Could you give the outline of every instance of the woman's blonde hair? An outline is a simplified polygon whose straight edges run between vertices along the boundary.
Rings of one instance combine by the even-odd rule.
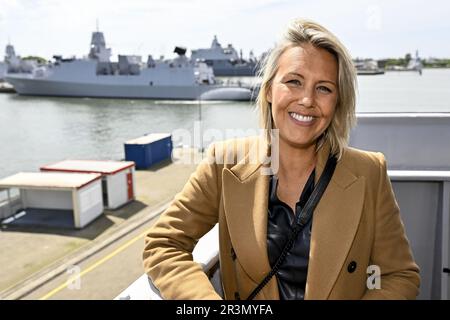
[[[349,137],[351,129],[356,123],[355,107],[356,103],[356,91],[357,87],[356,78],[356,72],[350,55],[345,47],[332,33],[322,26],[312,21],[303,19],[297,19],[290,24],[283,36],[281,40],[271,52],[265,57],[259,70],[259,75],[262,79],[259,93],[256,99],[256,104],[260,111],[260,125],[266,130],[268,142],[271,143],[271,129],[273,129],[273,121],[271,109],[271,105],[267,99],[267,95],[271,88],[272,82],[278,70],[278,62],[281,55],[288,49],[292,47],[301,46],[305,44],[311,44],[317,48],[325,49],[336,57],[338,65],[338,97],[335,114],[329,126],[320,140],[317,144],[317,150],[326,141],[330,142],[331,152],[337,155],[338,159],[342,156],[343,150],[348,144]]]

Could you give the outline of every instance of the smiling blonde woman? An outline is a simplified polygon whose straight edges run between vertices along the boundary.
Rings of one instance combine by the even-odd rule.
[[[356,77],[351,58],[345,48],[333,34],[319,24],[306,20],[294,20],[288,28],[283,38],[268,56],[261,70],[262,82],[257,102],[260,111],[262,127],[268,131],[265,137],[254,137],[217,143],[210,147],[207,160],[201,163],[186,185],[147,235],[143,266],[165,299],[220,299],[200,266],[192,261],[192,252],[197,240],[219,222],[220,262],[224,299],[413,299],[417,296],[420,281],[419,270],[414,261],[387,172],[385,159],[382,154],[348,148],[349,133],[355,122],[355,103]],[[270,174],[264,174],[267,163],[248,161],[252,150],[261,144],[272,158],[277,157],[279,164]],[[239,150],[247,150],[243,157],[238,156]],[[375,270],[373,276],[368,279],[368,270]]]

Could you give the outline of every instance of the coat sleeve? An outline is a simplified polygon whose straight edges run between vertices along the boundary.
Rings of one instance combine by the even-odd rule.
[[[379,154],[380,165],[379,184],[377,194],[375,224],[375,234],[371,256],[371,264],[380,267],[381,277],[380,289],[367,289],[363,299],[415,299],[418,294],[420,282],[419,269],[414,261],[411,249],[401,219],[399,210],[387,172],[385,159],[383,154]]]
[[[214,289],[207,276],[200,265],[193,261],[192,252],[198,240],[212,228],[218,222],[218,211],[220,195],[218,168],[214,163],[214,145],[208,150],[208,157],[201,162],[184,187],[171,204],[149,231],[145,239],[145,246],[143,254],[144,269],[160,292],[164,299],[221,299]]]

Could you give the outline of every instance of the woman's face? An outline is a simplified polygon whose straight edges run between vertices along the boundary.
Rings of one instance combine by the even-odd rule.
[[[272,104],[272,114],[275,128],[279,130],[280,141],[298,148],[307,148],[313,145],[330,124],[335,112],[338,96],[338,67],[336,59],[332,54],[323,49],[314,47],[310,43],[306,45],[289,48],[281,55],[278,62],[279,68],[274,78],[267,98]]]

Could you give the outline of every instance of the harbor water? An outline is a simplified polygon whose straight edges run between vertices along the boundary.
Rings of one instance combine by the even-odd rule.
[[[25,97],[12,94],[0,94],[0,178],[22,171],[37,171],[41,165],[66,159],[104,159],[119,160],[124,158],[124,142],[148,133],[164,132],[168,133],[181,132],[189,133],[192,139],[174,141],[174,146],[181,145],[198,146],[194,137],[200,126],[200,132],[205,133],[205,146],[212,141],[242,135],[247,135],[258,132],[258,116],[253,103],[245,102],[175,101],[108,99],[90,99],[43,97]],[[359,89],[357,112],[450,112],[450,69],[424,69],[422,76],[413,72],[389,72],[383,75],[358,77]],[[197,122],[201,119],[201,125]]]

